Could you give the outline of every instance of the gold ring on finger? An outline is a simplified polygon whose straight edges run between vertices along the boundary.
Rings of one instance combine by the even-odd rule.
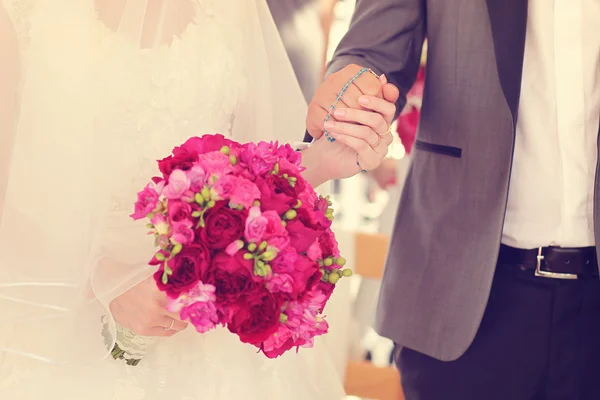
[[[166,331],[169,331],[173,329],[175,323],[175,319],[171,318],[171,323],[169,327],[165,328]]]

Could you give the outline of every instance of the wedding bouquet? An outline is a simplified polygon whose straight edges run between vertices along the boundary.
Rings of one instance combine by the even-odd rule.
[[[320,197],[302,177],[301,155],[289,146],[266,142],[239,144],[219,134],[192,138],[172,151],[172,155],[158,162],[162,177],[156,177],[139,193],[132,218],[137,220],[146,218],[157,249],[149,264],[157,267],[154,277],[159,288],[167,294],[169,311],[179,313],[182,320],[189,321],[201,334],[222,324],[243,342],[255,346],[269,358],[274,358],[293,348],[312,346],[314,337],[327,332],[329,326],[321,314],[339,278],[351,275],[351,271],[343,268],[345,261],[340,255],[335,237],[331,229],[333,214],[328,198]]]

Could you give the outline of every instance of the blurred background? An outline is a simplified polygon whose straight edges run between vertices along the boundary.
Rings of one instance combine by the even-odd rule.
[[[426,60],[424,55],[418,78],[408,95],[407,105],[393,126],[394,141],[388,156],[377,170],[335,183],[331,187],[321,188],[332,195],[336,212],[335,226],[342,253],[354,270],[354,276],[338,287],[328,307],[336,313],[327,315],[331,328],[326,339],[339,372],[344,380],[349,399],[369,399],[392,400],[403,399],[398,372],[394,368],[392,359],[393,343],[377,335],[372,327],[379,287],[387,250],[388,238],[392,231],[404,179],[410,163],[410,152],[415,136],[418,123]],[[356,0],[267,0],[306,100],[310,101],[315,90],[323,79],[326,65],[349,26]]]

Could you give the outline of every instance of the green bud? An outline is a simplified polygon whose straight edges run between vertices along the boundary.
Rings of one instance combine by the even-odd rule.
[[[281,323],[286,323],[288,319],[288,316],[282,313],[281,314],[279,319]]]
[[[268,244],[266,241],[262,241],[259,246],[259,250],[262,251],[264,251]]]
[[[344,266],[346,263],[346,259],[342,257],[340,257],[336,259],[336,264],[339,266]]]
[[[348,269],[344,269],[343,271],[342,269],[342,275],[345,277],[351,277],[353,274],[352,270]]]
[[[210,200],[210,189],[209,191],[208,187],[203,187],[200,193],[204,200],[206,201]]]
[[[226,155],[229,155],[230,151],[229,147],[227,146],[223,146],[220,150],[220,152]]]
[[[277,162],[274,166],[273,172],[274,170],[275,174],[278,174],[279,172],[279,165]]]
[[[236,165],[237,163],[237,158],[233,155],[230,156],[230,161],[231,165]]]
[[[325,258],[323,262],[324,266],[329,267],[333,264],[333,262],[332,258]]]
[[[286,173],[285,173],[281,176],[286,179],[290,176]]]
[[[296,181],[292,181],[288,180],[289,183],[291,187],[295,187],[296,183]]]
[[[250,253],[245,253],[243,256],[243,257],[245,260],[249,260],[253,258],[254,256]]]
[[[250,243],[248,246],[248,250],[251,252],[255,252],[257,248],[257,247],[256,243]]]
[[[302,201],[298,199],[296,204],[293,208],[297,209],[301,207],[302,205]]]
[[[168,282],[168,276],[166,271],[164,271],[162,275],[161,281],[165,286]]]
[[[244,210],[244,206],[242,205],[237,205],[235,208],[239,211]]]
[[[328,282],[332,284],[336,284],[339,281],[340,277],[338,274],[330,274],[328,278]]]
[[[151,220],[152,219],[154,218],[156,214],[155,212],[152,212],[148,214],[147,217],[147,218]]]
[[[155,257],[158,261],[165,261],[165,257],[163,253],[161,252],[160,252],[156,254]]]
[[[194,199],[196,202],[197,203],[201,205],[204,204],[204,199],[201,193],[196,193]]]
[[[277,252],[274,250],[267,250],[261,255],[261,259],[267,262],[271,261],[275,259],[277,255]]]
[[[209,202],[208,200],[207,207],[207,208],[211,208],[215,206],[215,202],[214,200],[210,200]]]
[[[334,274],[338,275],[338,277],[342,277],[342,272],[338,269],[333,269],[331,273]]]
[[[154,225],[150,223],[146,224],[146,227],[149,229],[153,229],[154,227]]]
[[[202,216],[202,211],[195,211],[192,213],[192,217],[197,218],[201,216]]]
[[[284,227],[286,227],[287,224],[286,221],[282,220],[281,222]]]
[[[253,206],[256,207],[260,207],[261,204],[259,200],[255,200],[253,203]]]
[[[297,177],[293,177],[293,176],[288,179],[293,182],[297,182]]]
[[[291,220],[297,217],[297,213],[296,210],[292,209],[291,209],[287,211],[284,216],[286,219]]]
[[[176,244],[173,248],[172,253],[171,251],[172,256],[174,256],[180,253],[182,249],[182,244]]]
[[[167,275],[169,276],[173,274],[173,272],[171,268],[166,264],[165,263],[164,269]]]

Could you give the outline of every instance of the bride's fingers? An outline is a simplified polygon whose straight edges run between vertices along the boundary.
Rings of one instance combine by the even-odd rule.
[[[368,126],[343,122],[329,121],[324,124],[325,129],[329,132],[332,137],[339,138],[342,136],[349,136],[360,140],[373,147],[378,146],[381,141],[381,137],[372,129]]]
[[[339,135],[337,138],[339,142],[344,144],[354,150],[357,154],[357,162],[358,160],[357,170],[362,169],[368,171],[376,168],[380,164],[382,159],[387,153],[387,149],[384,149],[383,155],[374,150],[368,143],[363,140],[347,135]]]
[[[373,131],[382,136],[386,134],[389,125],[388,124],[382,115],[376,112],[347,108],[340,108],[333,113],[337,121],[344,122],[354,123],[370,127]]]
[[[188,323],[181,321],[179,316],[170,312],[168,315],[163,315],[159,324],[158,327],[162,327],[163,329],[170,330],[181,331],[187,328]]]
[[[392,124],[396,109],[395,104],[387,100],[372,96],[361,96],[358,101],[362,107],[375,112],[381,114],[388,125]]]

